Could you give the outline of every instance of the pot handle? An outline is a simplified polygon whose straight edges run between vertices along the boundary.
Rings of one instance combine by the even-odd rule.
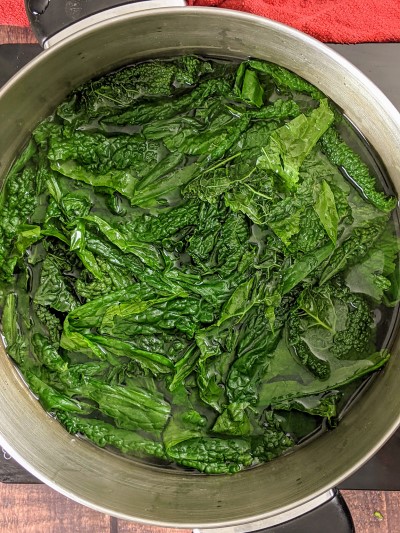
[[[319,497],[291,511],[289,511],[271,518],[241,525],[223,528],[210,528],[194,529],[192,533],[248,533],[252,532],[259,533],[322,533],[355,533],[355,527],[348,507],[342,495],[337,489],[333,489]]]
[[[116,16],[153,8],[170,7],[182,7],[186,5],[185,0],[24,0],[26,12],[33,31],[41,47],[46,48],[62,40],[75,32]]]

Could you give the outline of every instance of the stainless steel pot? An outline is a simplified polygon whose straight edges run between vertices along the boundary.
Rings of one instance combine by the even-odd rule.
[[[366,462],[391,435],[400,423],[400,365],[399,352],[400,336],[397,332],[389,341],[393,358],[334,431],[325,434],[294,453],[233,476],[204,476],[153,467],[116,456],[70,435],[44,411],[30,393],[2,348],[0,355],[0,443],[21,465],[53,488],[79,502],[118,517],[164,526],[207,528],[231,526],[248,531],[279,522],[328,498],[328,491]],[[91,20],[87,20],[53,38],[54,44],[20,71],[0,92],[0,175],[2,179],[33,128],[44,117],[78,84],[122,65],[144,59],[188,53],[237,58],[255,57],[272,61],[292,70],[314,84],[337,103],[377,150],[398,192],[400,188],[400,116],[384,95],[356,68],[323,44],[293,29],[263,18],[242,13],[211,8],[160,7],[149,2],[139,12],[136,5],[117,8]]]

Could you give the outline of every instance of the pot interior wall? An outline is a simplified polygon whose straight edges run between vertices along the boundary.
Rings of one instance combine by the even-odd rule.
[[[400,377],[399,340],[395,339],[392,347],[393,357],[388,366],[350,411],[335,431],[325,434],[295,453],[231,477],[194,475],[152,467],[118,457],[70,436],[59,424],[46,414],[31,395],[3,351],[0,356],[0,429],[2,442],[12,455],[37,476],[58,490],[85,504],[113,515],[151,523],[178,527],[232,524],[272,515],[303,502],[331,487],[365,461],[389,437],[399,423],[400,397],[397,388]],[[335,101],[364,134],[381,156],[397,190],[399,186],[400,121],[396,110],[371,83],[353,67],[325,46],[291,29],[264,19],[229,11],[200,8],[172,8],[113,19],[64,41],[44,53],[30,64],[5,87],[0,97],[0,174],[2,179],[33,127],[55,108],[74,87],[86,80],[134,61],[155,57],[192,53],[214,56],[242,58],[250,56],[269,60],[287,67],[311,81]]]

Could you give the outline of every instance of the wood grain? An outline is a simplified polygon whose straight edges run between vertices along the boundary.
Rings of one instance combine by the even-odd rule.
[[[31,43],[37,43],[37,40],[32,31],[29,27],[4,26],[0,26],[0,45],[3,44]]]
[[[0,533],[84,533],[88,532],[99,533],[190,533],[190,531],[144,525],[123,520],[119,520],[76,503],[45,485],[17,484],[0,484]]]
[[[400,533],[400,492],[394,491],[389,492],[379,491],[341,491],[348,505],[355,523],[356,533]]]
[[[0,533],[84,533],[88,532],[99,533],[190,533],[190,530],[181,530],[169,528],[163,528],[116,519],[76,503],[44,485],[0,484]],[[366,491],[341,491],[351,511],[355,523],[356,533],[400,533],[400,492]],[[373,513],[381,513],[381,520]],[[323,524],[321,524],[321,533],[323,532]]]
[[[106,515],[93,511],[79,504],[75,503],[44,485],[16,485],[0,484],[0,533],[79,533],[83,532],[104,533],[110,533],[110,517]]]

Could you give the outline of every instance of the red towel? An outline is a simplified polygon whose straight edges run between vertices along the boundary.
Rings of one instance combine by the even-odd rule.
[[[400,0],[188,0],[188,4],[198,6],[203,5],[240,10],[259,15],[284,23],[300,30],[324,42],[348,43],[375,42],[391,42],[400,41]]]
[[[188,4],[199,6],[206,5],[239,10],[267,17],[289,25],[311,35],[324,42],[350,43],[369,42],[391,42],[400,41],[400,0],[188,0]],[[24,9],[23,0],[0,0],[0,25],[28,26],[28,21]]]
[[[26,14],[24,4],[24,0],[0,0],[0,25],[21,26],[28,26],[29,24]]]

